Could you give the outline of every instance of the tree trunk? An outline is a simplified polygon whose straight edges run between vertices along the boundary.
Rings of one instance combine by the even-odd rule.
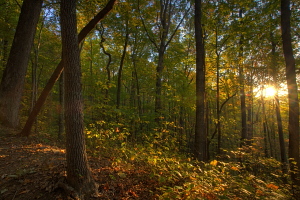
[[[80,53],[78,44],[76,12],[76,0],[61,0],[61,23],[62,45],[63,64],[65,69],[64,75],[65,79],[64,91],[65,95],[65,116],[66,138],[67,175],[67,180],[69,185],[74,188],[76,192],[78,192],[80,198],[85,199],[89,199],[91,195],[98,194],[97,186],[93,178],[88,164],[85,146],[83,115],[83,101],[81,93],[81,80],[80,57]]]
[[[253,101],[253,74],[252,71],[250,76],[248,76],[248,82],[250,87],[250,91],[248,93],[248,105],[246,107],[247,111],[246,116],[247,114],[247,144],[250,145],[253,143],[253,113],[252,109]]]
[[[109,91],[111,79],[111,75],[110,66],[112,59],[112,58],[111,54],[107,52],[103,44],[105,42],[105,38],[103,36],[104,32],[104,28],[101,23],[101,26],[103,30],[102,30],[99,28],[97,28],[98,31],[100,35],[101,39],[100,46],[104,54],[108,56],[108,60],[106,66],[107,79],[106,83],[105,96],[104,102],[107,103],[109,99]]]
[[[29,136],[33,124],[37,116],[46,100],[48,95],[56,82],[60,76],[63,70],[63,62],[61,61],[56,68],[51,76],[42,92],[39,97],[36,103],[27,120],[25,125],[20,133],[20,135],[25,136]],[[81,31],[78,36],[78,43],[82,42],[83,40],[91,30],[95,27],[97,23],[105,17],[112,9],[116,1],[117,0],[110,0],[104,8],[86,25]]]
[[[219,54],[217,49],[216,49],[217,63],[216,62],[217,68],[217,87],[216,85],[217,89],[216,105],[217,111],[216,109],[217,115],[217,125],[216,129],[218,134],[217,145],[217,154],[221,155],[221,139],[222,135],[221,130],[221,123],[220,119],[221,115],[220,104],[220,52]],[[216,46],[217,48],[217,36],[216,38]]]
[[[59,83],[59,111],[58,128],[59,128],[58,133],[58,140],[61,140],[65,129],[64,124],[64,119],[63,121],[64,117],[64,76],[63,74],[60,78]]]
[[[239,63],[240,61],[239,68],[239,75],[240,93],[240,97],[241,115],[241,126],[242,124],[241,131],[241,146],[245,145],[246,144],[247,134],[247,124],[246,105],[245,84],[244,78],[243,53],[243,36],[241,33],[240,39],[239,46],[240,44],[239,55]],[[242,18],[242,9],[240,9],[239,13],[239,17]]]
[[[281,0],[281,27],[282,35],[283,49],[286,66],[286,76],[288,91],[289,116],[288,128],[289,132],[289,159],[291,160],[290,164],[291,170],[291,177],[295,184],[300,185],[300,181],[298,180],[299,174],[298,170],[294,170],[300,167],[299,158],[299,108],[298,93],[298,89],[296,80],[295,61],[293,53],[291,33],[290,17],[291,13],[290,8],[290,0]]]
[[[18,23],[6,67],[4,71],[0,87],[0,120],[4,125],[9,127],[16,128],[19,124],[19,111],[26,73],[31,49],[33,42],[36,29],[42,6],[43,0],[24,0],[21,10]]]
[[[196,51],[196,114],[195,135],[194,154],[195,158],[201,161],[208,161],[207,142],[206,122],[205,119],[205,55],[204,40],[202,26],[202,1],[195,0],[195,17],[194,21],[195,29]]]
[[[124,63],[125,58],[126,54],[127,47],[129,38],[128,25],[128,20],[127,18],[126,25],[126,31],[125,42],[123,48],[123,52],[121,58],[120,64],[118,72],[117,89],[117,97],[116,99],[117,103],[116,108],[118,109],[120,108],[121,92],[122,76],[122,74]]]
[[[189,10],[189,9],[185,12],[180,21],[175,28],[172,33],[170,33],[172,26],[172,21],[171,19],[175,12],[176,7],[175,4],[176,1],[172,0],[160,0],[160,10],[158,18],[159,18],[159,24],[158,28],[159,32],[158,34],[159,42],[158,44],[155,39],[150,36],[150,32],[147,28],[143,19],[142,20],[143,25],[149,39],[154,45],[158,52],[158,60],[156,70],[156,84],[155,93],[156,91],[155,100],[155,111],[156,115],[155,120],[157,123],[161,122],[163,105],[162,104],[162,85],[163,81],[162,76],[164,68],[164,56],[167,48],[172,39],[182,23],[185,17]]]
[[[161,101],[162,95],[162,75],[164,68],[164,57],[166,49],[167,39],[169,31],[170,25],[170,18],[171,12],[170,14],[171,8],[171,1],[167,1],[165,2],[161,0],[160,1],[160,23],[162,27],[160,35],[161,35],[160,39],[160,43],[158,47],[157,46],[158,54],[158,61],[156,69],[156,90],[155,103],[155,107],[156,119],[155,117],[156,122],[159,122],[162,116],[162,99]]]
[[[287,157],[285,144],[284,137],[282,121],[281,113],[280,108],[280,103],[278,95],[278,89],[279,87],[277,79],[277,73],[278,73],[276,69],[276,42],[275,44],[273,33],[271,33],[270,36],[271,37],[272,49],[271,62],[272,66],[271,67],[272,71],[273,83],[276,89],[276,95],[274,96],[275,102],[275,106],[277,122],[277,126],[279,138],[280,151],[280,155],[282,166],[283,172],[286,173],[287,173],[287,164],[288,162]]]

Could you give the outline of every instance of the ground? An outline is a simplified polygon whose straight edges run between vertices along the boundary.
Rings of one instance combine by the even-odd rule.
[[[0,200],[31,200],[35,199],[46,200],[58,200],[73,199],[63,189],[59,187],[59,182],[65,183],[66,170],[65,151],[63,145],[49,139],[47,140],[32,136],[27,138],[17,136],[17,132],[7,129],[1,127],[0,132]],[[100,197],[93,199],[107,199],[111,200],[132,199],[156,199],[155,190],[157,184],[156,180],[149,178],[149,174],[151,170],[142,165],[128,166],[122,166],[114,164],[114,158],[89,157],[89,162],[96,181],[99,185],[99,189]]]

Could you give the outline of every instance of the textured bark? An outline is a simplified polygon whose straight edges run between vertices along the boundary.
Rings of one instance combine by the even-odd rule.
[[[59,85],[59,111],[58,126],[59,128],[58,133],[58,140],[61,140],[65,129],[64,124],[64,78],[63,73],[61,77],[60,76]]]
[[[196,52],[196,115],[195,134],[194,157],[201,161],[208,161],[207,142],[207,137],[205,117],[205,56],[204,39],[203,34],[201,17],[202,1],[195,0],[195,19],[194,23],[195,27]]]
[[[286,77],[288,89],[289,118],[288,126],[289,134],[289,159],[294,162],[289,163],[292,171],[291,175],[293,182],[300,186],[300,181],[296,179],[299,177],[299,172],[295,171],[296,167],[300,168],[299,157],[299,108],[298,93],[298,89],[296,80],[295,59],[293,53],[291,33],[290,16],[291,16],[290,5],[290,0],[281,0],[281,27],[282,35],[283,49],[286,66]]]
[[[24,84],[25,77],[26,73],[31,49],[33,42],[37,24],[39,18],[43,0],[24,0],[21,10],[18,23],[6,67],[4,71],[0,87],[0,119],[3,125],[10,127],[16,128],[19,124],[19,111]]]
[[[61,74],[64,68],[63,65],[62,61],[61,61],[56,68],[51,76],[42,92],[39,97],[27,120],[26,123],[21,132],[20,135],[25,136],[29,136],[33,124],[36,118],[47,98],[56,81],[57,81]],[[116,0],[110,0],[104,8],[86,25],[81,31],[78,36],[78,43],[82,42],[83,40],[91,30],[95,27],[97,23],[105,17],[112,9],[114,4],[115,4]]]
[[[92,176],[88,163],[85,145],[83,114],[83,101],[81,93],[81,80],[80,57],[80,53],[78,44],[76,12],[76,0],[61,0],[61,23],[62,45],[62,53],[64,60],[63,64],[65,69],[64,73],[65,83],[64,87],[65,99],[65,116],[66,138],[67,175],[68,184],[76,190],[82,199],[88,199],[93,194],[98,194],[97,186]]]

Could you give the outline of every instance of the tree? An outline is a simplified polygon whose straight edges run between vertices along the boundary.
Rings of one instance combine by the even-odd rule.
[[[286,68],[286,78],[288,90],[288,96],[289,118],[288,126],[289,134],[289,152],[290,166],[292,171],[291,174],[292,180],[299,185],[300,185],[299,179],[297,182],[297,177],[300,175],[296,168],[300,169],[299,156],[299,111],[298,90],[296,78],[296,74],[295,59],[293,53],[292,43],[290,18],[291,14],[290,7],[290,0],[281,0],[281,28],[283,47],[283,51],[285,60]]]
[[[196,114],[195,137],[195,145],[194,154],[197,159],[203,161],[207,161],[208,157],[207,146],[207,137],[205,117],[205,54],[204,39],[202,27],[202,1],[195,0],[195,17],[194,21],[195,29],[196,51]]]
[[[129,37],[128,22],[129,24],[128,16],[128,12],[126,15],[126,19],[127,18],[125,23],[126,29],[125,39],[124,43],[123,50],[122,54],[119,68],[118,72],[117,89],[117,95],[116,99],[117,103],[116,108],[118,109],[120,108],[121,96],[122,78],[122,72],[124,64],[124,62],[126,54],[127,48]]]
[[[143,25],[149,39],[155,47],[156,51],[157,49],[158,58],[156,70],[156,83],[155,94],[156,92],[155,101],[155,105],[156,121],[159,122],[161,117],[163,107],[162,100],[163,75],[163,73],[165,66],[164,62],[165,58],[165,54],[170,43],[178,30],[189,10],[189,9],[181,14],[177,20],[174,16],[181,11],[177,10],[178,5],[181,5],[189,4],[185,1],[177,1],[171,0],[163,1],[165,0],[160,0],[158,6],[156,1],[151,7],[147,6],[148,8],[155,7],[155,6],[159,7],[159,11],[156,11],[159,13],[158,20],[151,24],[156,28],[150,27],[150,28],[146,26],[145,21],[141,16]],[[174,27],[174,21],[178,23]],[[160,36],[157,38],[155,38],[154,35]],[[139,5],[139,11],[141,11]],[[157,31],[154,33],[155,29]],[[140,3],[138,0],[138,4]]]
[[[66,138],[67,175],[68,184],[78,192],[80,198],[86,199],[92,194],[98,194],[97,186],[93,178],[88,164],[85,143],[83,116],[83,101],[81,93],[81,80],[80,57],[80,53],[78,44],[76,12],[76,0],[61,0],[61,24],[62,46],[62,53],[63,61],[65,81],[64,91],[65,95],[65,116]]]
[[[24,84],[25,77],[30,53],[33,42],[37,24],[40,14],[43,0],[24,0],[21,10],[18,23],[10,52],[5,70],[4,71],[0,86],[0,121],[6,126],[16,128],[19,124],[19,111],[20,105]]]
[[[47,98],[47,97],[55,83],[57,81],[61,74],[64,68],[63,67],[63,62],[61,61],[56,68],[50,78],[45,87],[40,95],[27,120],[26,123],[21,132],[20,135],[25,136],[29,136],[33,124],[36,118]],[[78,35],[78,41],[79,43],[83,41],[83,40],[88,34],[94,28],[98,22],[104,18],[112,9],[116,1],[117,0],[110,0],[107,4],[90,22],[82,29]]]

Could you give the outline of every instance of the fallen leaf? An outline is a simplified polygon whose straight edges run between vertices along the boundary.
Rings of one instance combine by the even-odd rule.
[[[0,192],[0,194],[2,194],[6,192],[7,191],[9,190],[5,188],[6,189],[2,189]]]
[[[29,192],[31,190],[25,190],[19,193],[20,194],[24,194]]]
[[[216,166],[218,162],[217,160],[214,160],[210,162],[210,165]]]

